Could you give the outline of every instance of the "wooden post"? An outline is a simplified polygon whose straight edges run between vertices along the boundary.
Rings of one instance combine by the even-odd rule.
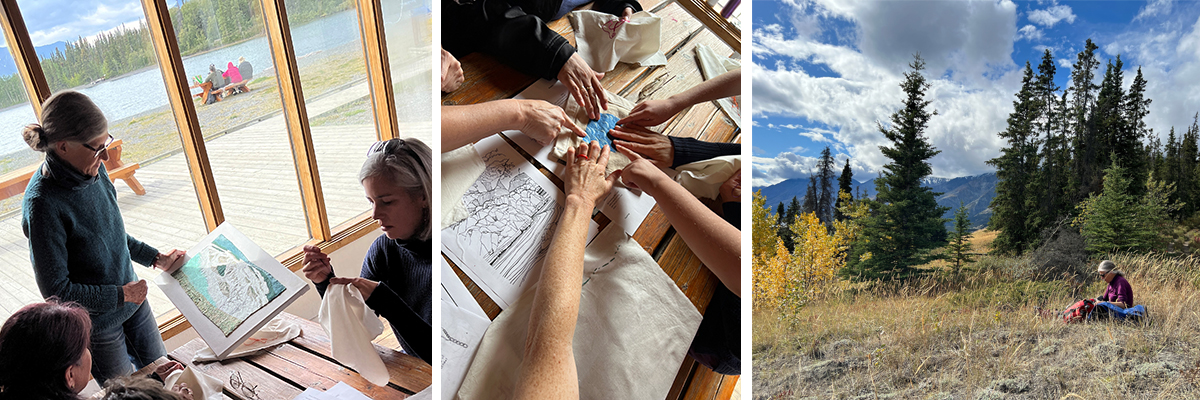
[[[168,8],[164,0],[142,0],[148,27],[167,92],[167,97],[176,121],[194,187],[207,228],[210,232],[224,221],[223,213],[201,129],[198,124],[198,119],[187,80],[187,76],[182,63]]]
[[[361,39],[365,57],[367,74],[371,95],[377,134],[379,140],[385,140],[398,137],[399,133],[390,67],[387,50],[381,5],[379,0],[358,0],[358,13],[361,30]]]
[[[288,129],[310,235],[315,239],[326,241],[331,238],[330,225],[324,203],[313,143],[291,36],[286,14],[284,0],[261,0],[268,41],[271,46],[285,119]]]
[[[741,54],[741,36],[740,29],[721,16],[719,13],[702,0],[679,0],[680,7],[681,6],[715,34],[735,51]]]
[[[13,53],[15,64],[24,84],[28,98],[34,109],[35,116],[40,119],[42,111],[42,103],[52,94],[38,60],[35,48],[31,42],[20,12],[16,0],[0,0],[0,23],[3,27],[5,37],[8,47]]]

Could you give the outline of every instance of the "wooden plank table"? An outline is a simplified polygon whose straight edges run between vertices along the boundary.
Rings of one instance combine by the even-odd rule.
[[[693,50],[699,43],[708,46],[720,54],[735,56],[735,51],[674,1],[646,0],[642,2],[644,8],[662,17],[662,51],[668,58],[667,65],[656,67],[640,67],[622,63],[600,80],[606,89],[634,102],[665,98],[698,84],[703,80]],[[719,281],[699,260],[672,228],[660,208],[656,205],[633,236],[675,282],[702,314],[705,310]],[[464,82],[458,90],[442,95],[443,105],[465,105],[513,97],[538,80],[502,64],[493,58],[479,53],[473,53],[460,59],[464,73]],[[738,125],[712,102],[695,105],[682,111],[671,120],[655,128],[670,136],[692,137],[715,142],[740,142]],[[729,399],[738,377],[719,375],[688,356],[682,364],[667,399]],[[490,318],[495,319],[501,309],[451,261],[447,258],[455,272],[471,292]],[[575,39],[568,20],[564,17],[547,25],[575,45]],[[563,183],[518,146],[510,142],[520,152],[561,188]],[[603,230],[610,218],[597,212],[595,219]]]
[[[329,339],[320,324],[283,312],[281,317],[301,325],[302,333],[298,338],[254,355],[217,362],[195,363],[191,361],[196,353],[208,346],[198,337],[135,373],[142,376],[151,374],[157,366],[175,360],[225,382],[224,394],[228,399],[247,400],[255,399],[270,400],[286,400],[294,398],[309,387],[326,390],[342,381],[373,399],[403,399],[429,386],[432,381],[432,367],[419,358],[391,349],[375,345],[390,375],[389,383],[384,386],[373,385],[353,370],[333,359]],[[231,377],[240,376],[243,382],[256,386],[253,394],[242,389],[235,389],[230,383]]]

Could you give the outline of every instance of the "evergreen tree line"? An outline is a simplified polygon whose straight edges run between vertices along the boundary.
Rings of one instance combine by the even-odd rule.
[[[803,201],[794,196],[789,204],[785,206],[783,202],[778,203],[774,228],[777,235],[789,251],[795,247],[795,235],[790,228],[798,216],[813,213],[821,224],[832,230],[832,221],[844,221],[846,217],[841,210],[853,200],[851,193],[853,179],[849,159],[847,159],[841,173],[837,178],[838,186],[838,192],[832,191],[835,161],[832,156],[830,148],[826,147],[818,158],[816,173],[810,176],[810,183]],[[839,192],[845,192],[849,197],[838,196]]]
[[[91,40],[81,37],[41,59],[41,67],[52,90],[71,88],[114,77],[153,65],[156,60],[148,29],[144,22],[136,27],[119,29],[99,34]],[[169,10],[180,51],[182,57],[225,46],[264,34],[261,6],[259,0],[191,0]],[[285,2],[289,24],[292,28],[354,7],[354,0],[305,0]],[[19,73],[0,77],[0,109],[28,101]]]
[[[1071,220],[1077,225],[1093,221],[1093,226],[1083,228],[1092,250],[1149,247],[1145,233],[1126,232],[1125,239],[1098,245],[1095,217],[1112,213],[1088,214],[1089,206],[1105,195],[1111,202],[1119,196],[1125,212],[1133,211],[1138,204],[1159,209],[1176,218],[1193,215],[1200,196],[1197,145],[1198,130],[1195,124],[1178,140],[1173,127],[1164,150],[1145,122],[1152,100],[1146,97],[1146,82],[1139,66],[1128,91],[1124,89],[1124,64],[1119,56],[1106,62],[1100,85],[1094,83],[1100,66],[1095,51],[1097,47],[1089,38],[1074,62],[1068,87],[1060,88],[1054,83],[1056,68],[1051,50],[1045,50],[1036,73],[1029,62],[1025,65],[1021,88],[1014,101],[1014,111],[1008,116],[1006,129],[998,134],[1008,142],[999,156],[986,162],[996,168],[998,180],[988,228],[999,232],[992,249],[999,254],[1019,254],[1032,250],[1044,241],[1043,235]],[[1150,224],[1142,224],[1142,229],[1152,229]],[[1121,186],[1115,192],[1110,186]]]

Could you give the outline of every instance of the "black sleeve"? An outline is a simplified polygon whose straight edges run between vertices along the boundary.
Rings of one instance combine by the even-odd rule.
[[[329,285],[330,278],[336,277],[335,276],[332,270],[329,276],[325,281],[321,282],[313,282],[314,285],[320,297],[324,298],[323,297],[326,290]]]
[[[366,305],[389,321],[393,328],[397,330],[397,339],[401,341],[404,348],[428,363],[432,363],[432,327],[430,323],[424,320],[385,283],[381,282],[366,301]]]
[[[635,0],[596,0],[593,4],[593,10],[610,14],[620,17],[626,8],[633,8],[635,13],[643,10],[642,6]]]
[[[729,155],[741,155],[741,149],[740,144],[736,143],[718,143],[701,141],[693,138],[673,137],[669,137],[672,143],[673,149],[673,164],[670,168],[675,168],[679,166],[698,161]]]
[[[529,75],[554,81],[562,67],[577,50],[564,38],[546,26],[542,19],[525,11],[522,7],[513,5],[505,1],[483,0],[463,5],[450,0],[443,0],[443,45],[445,49],[460,58],[477,51],[496,58],[507,66]]]

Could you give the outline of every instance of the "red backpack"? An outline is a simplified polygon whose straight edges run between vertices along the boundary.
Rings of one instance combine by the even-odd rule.
[[[1064,323],[1074,323],[1083,321],[1086,316],[1092,311],[1095,306],[1095,302],[1094,299],[1083,299],[1075,303],[1061,313]]]

